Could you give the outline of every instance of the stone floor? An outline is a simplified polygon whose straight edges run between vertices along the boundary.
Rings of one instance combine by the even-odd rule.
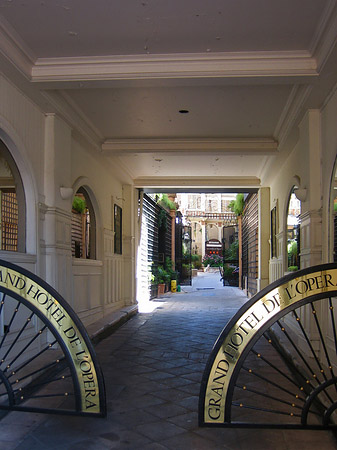
[[[238,288],[221,286],[218,274],[201,274],[195,279],[192,287],[183,287],[183,293],[167,294],[150,305],[156,308],[151,312],[139,314],[133,317],[113,334],[99,343],[96,349],[103,370],[107,393],[108,413],[105,419],[56,416],[11,412],[0,423],[0,449],[15,450],[77,449],[96,450],[114,449],[155,450],[165,449],[180,450],[198,449],[203,450],[219,449],[236,450],[296,450],[300,447],[307,450],[320,448],[326,450],[337,449],[337,442],[331,431],[307,431],[198,428],[197,417],[199,388],[204,366],[213,345],[222,328],[233,314],[247,299]]]

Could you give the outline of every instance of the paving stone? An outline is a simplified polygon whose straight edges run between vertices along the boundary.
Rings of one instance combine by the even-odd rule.
[[[176,415],[172,417],[169,417],[168,420],[173,423],[188,430],[194,430],[198,428],[198,416],[197,412],[193,411],[195,412],[189,412],[185,414],[180,415]]]
[[[167,439],[162,441],[161,443],[171,450],[184,450],[188,449],[199,450],[218,450],[221,448],[225,449],[225,446],[219,447],[219,445],[212,442],[192,433],[184,433],[184,434]]]
[[[167,421],[158,421],[150,424],[146,424],[142,426],[136,427],[137,431],[142,434],[154,441],[161,441],[169,437],[176,436],[185,432],[184,429],[174,424]]]
[[[171,417],[179,415],[184,413],[187,412],[187,409],[179,405],[171,403],[165,403],[153,408],[153,407],[145,409],[154,415],[162,419],[167,419]]]
[[[263,430],[216,428],[198,428],[198,402],[200,382],[207,359],[215,341],[227,322],[247,299],[242,292],[235,288],[222,286],[216,273],[214,295],[206,297],[207,292],[196,291],[196,284],[210,283],[211,278],[207,277],[198,279],[195,286],[184,286],[182,294],[172,294],[155,303],[160,306],[150,314],[139,314],[133,317],[119,329],[96,346],[97,355],[101,363],[106,385],[108,409],[107,417],[103,419],[38,415],[13,412],[0,421],[0,445],[5,442],[5,450],[99,450],[112,449],[151,450],[256,450],[297,450],[301,447],[305,450],[336,450],[336,440],[331,432],[323,431]],[[7,426],[7,433],[1,434],[1,425]]]

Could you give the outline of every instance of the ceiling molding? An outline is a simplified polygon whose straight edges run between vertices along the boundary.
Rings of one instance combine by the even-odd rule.
[[[200,187],[201,188],[219,188],[217,189],[226,188],[257,188],[261,187],[261,182],[259,178],[255,177],[192,177],[156,177],[152,176],[150,177],[139,177],[134,180],[134,188],[170,188],[183,189]]]
[[[82,116],[84,115],[79,115],[72,105],[68,104],[65,98],[56,92],[50,91],[43,91],[42,94],[46,99],[55,109],[59,115],[72,129],[77,131],[81,135],[97,150],[100,151],[101,149],[101,144],[102,140],[100,135],[97,135],[96,130],[89,127],[88,124],[88,120],[85,120]]]
[[[0,51],[16,68],[26,79],[31,80],[32,68],[36,60],[36,57],[30,49],[16,32],[6,20],[0,15]]]
[[[277,125],[275,129],[274,135],[277,139],[279,143],[279,148],[281,148],[283,144],[286,140],[301,112],[302,108],[311,92],[314,86],[311,85],[295,85],[292,89],[289,96],[286,104],[281,114]]]
[[[203,152],[206,153],[247,154],[272,154],[276,153],[278,149],[278,144],[276,140],[260,138],[216,139],[207,138],[193,139],[189,138],[183,139],[167,139],[159,138],[157,139],[110,139],[105,141],[102,145],[102,150],[103,154],[112,155],[121,155],[138,153],[151,153],[155,152],[176,153],[182,154],[184,152],[190,154]]]
[[[100,141],[100,142],[104,141],[104,137],[101,133],[100,131],[92,122],[83,111],[77,104],[73,99],[67,92],[66,90],[61,90],[60,92],[59,90],[59,95],[65,100],[66,104],[70,106],[76,113],[81,120],[81,127],[83,127],[83,123],[84,121],[84,126],[86,130],[89,129],[96,142]]]
[[[210,77],[208,78],[227,77],[278,77],[282,76],[291,77],[317,77],[316,62],[308,52],[302,51],[283,51],[279,52],[255,52],[183,54],[92,57],[56,58],[38,58],[32,70],[32,82],[75,81],[120,80],[124,79],[189,78]]]
[[[323,13],[310,47],[310,53],[315,59],[317,63],[317,72],[320,73],[328,59],[333,49],[336,45],[337,39],[337,0],[330,0],[327,4],[324,12]]]

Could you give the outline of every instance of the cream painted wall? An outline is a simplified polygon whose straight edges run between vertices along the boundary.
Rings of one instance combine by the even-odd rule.
[[[322,187],[322,175],[321,126],[321,113],[317,110],[311,110],[306,113],[299,126],[299,137],[294,149],[290,152],[289,156],[284,162],[271,183],[271,209],[274,204],[278,204],[278,240],[282,243],[278,247],[282,253],[279,257],[278,264],[282,265],[281,274],[286,270],[286,239],[287,209],[288,201],[291,190],[294,185],[298,185],[302,188],[306,188],[308,193],[306,200],[301,203],[301,212],[302,220],[301,233],[302,267],[320,262],[322,257],[321,240],[321,214],[320,214],[322,203],[321,197]]]
[[[17,165],[22,177],[27,201],[27,254],[3,252],[0,256],[24,267],[39,275],[57,289],[77,311],[86,325],[114,310],[135,302],[134,286],[130,281],[129,274],[134,265],[134,238],[133,234],[134,206],[132,181],[119,164],[117,159],[110,163],[92,146],[77,139],[69,125],[57,114],[44,114],[40,109],[5,78],[0,77],[0,135],[9,149]],[[85,186],[91,198],[95,210],[96,220],[98,258],[94,261],[73,259],[71,255],[71,210],[72,198],[62,199],[60,192],[60,186],[77,189],[82,185]],[[119,204],[125,212],[126,233],[124,237],[126,254],[115,255],[113,249],[113,203]],[[125,272],[128,272],[128,284],[125,290],[126,280]]]
[[[322,163],[322,170],[323,174],[322,185],[323,200],[322,209],[322,218],[323,240],[322,244],[323,248],[323,262],[330,262],[334,259],[332,258],[333,242],[333,235],[330,196],[331,181],[334,169],[337,152],[337,88],[336,88],[322,109],[322,152],[323,156]]]

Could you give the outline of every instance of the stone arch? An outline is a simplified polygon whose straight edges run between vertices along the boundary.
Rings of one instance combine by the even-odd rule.
[[[0,139],[7,149],[13,159],[21,178],[25,200],[25,226],[24,249],[27,254],[37,254],[37,210],[38,200],[37,189],[30,162],[25,156],[25,147],[21,140],[12,127],[1,118],[0,123]]]
[[[79,191],[84,191],[85,195],[89,202],[89,206],[93,215],[95,232],[94,233],[94,240],[93,244],[95,249],[94,254],[90,259],[100,259],[101,255],[101,240],[100,235],[102,234],[97,231],[102,229],[100,209],[95,195],[92,188],[90,187],[90,183],[88,177],[80,177],[73,183],[73,192],[74,196]]]

